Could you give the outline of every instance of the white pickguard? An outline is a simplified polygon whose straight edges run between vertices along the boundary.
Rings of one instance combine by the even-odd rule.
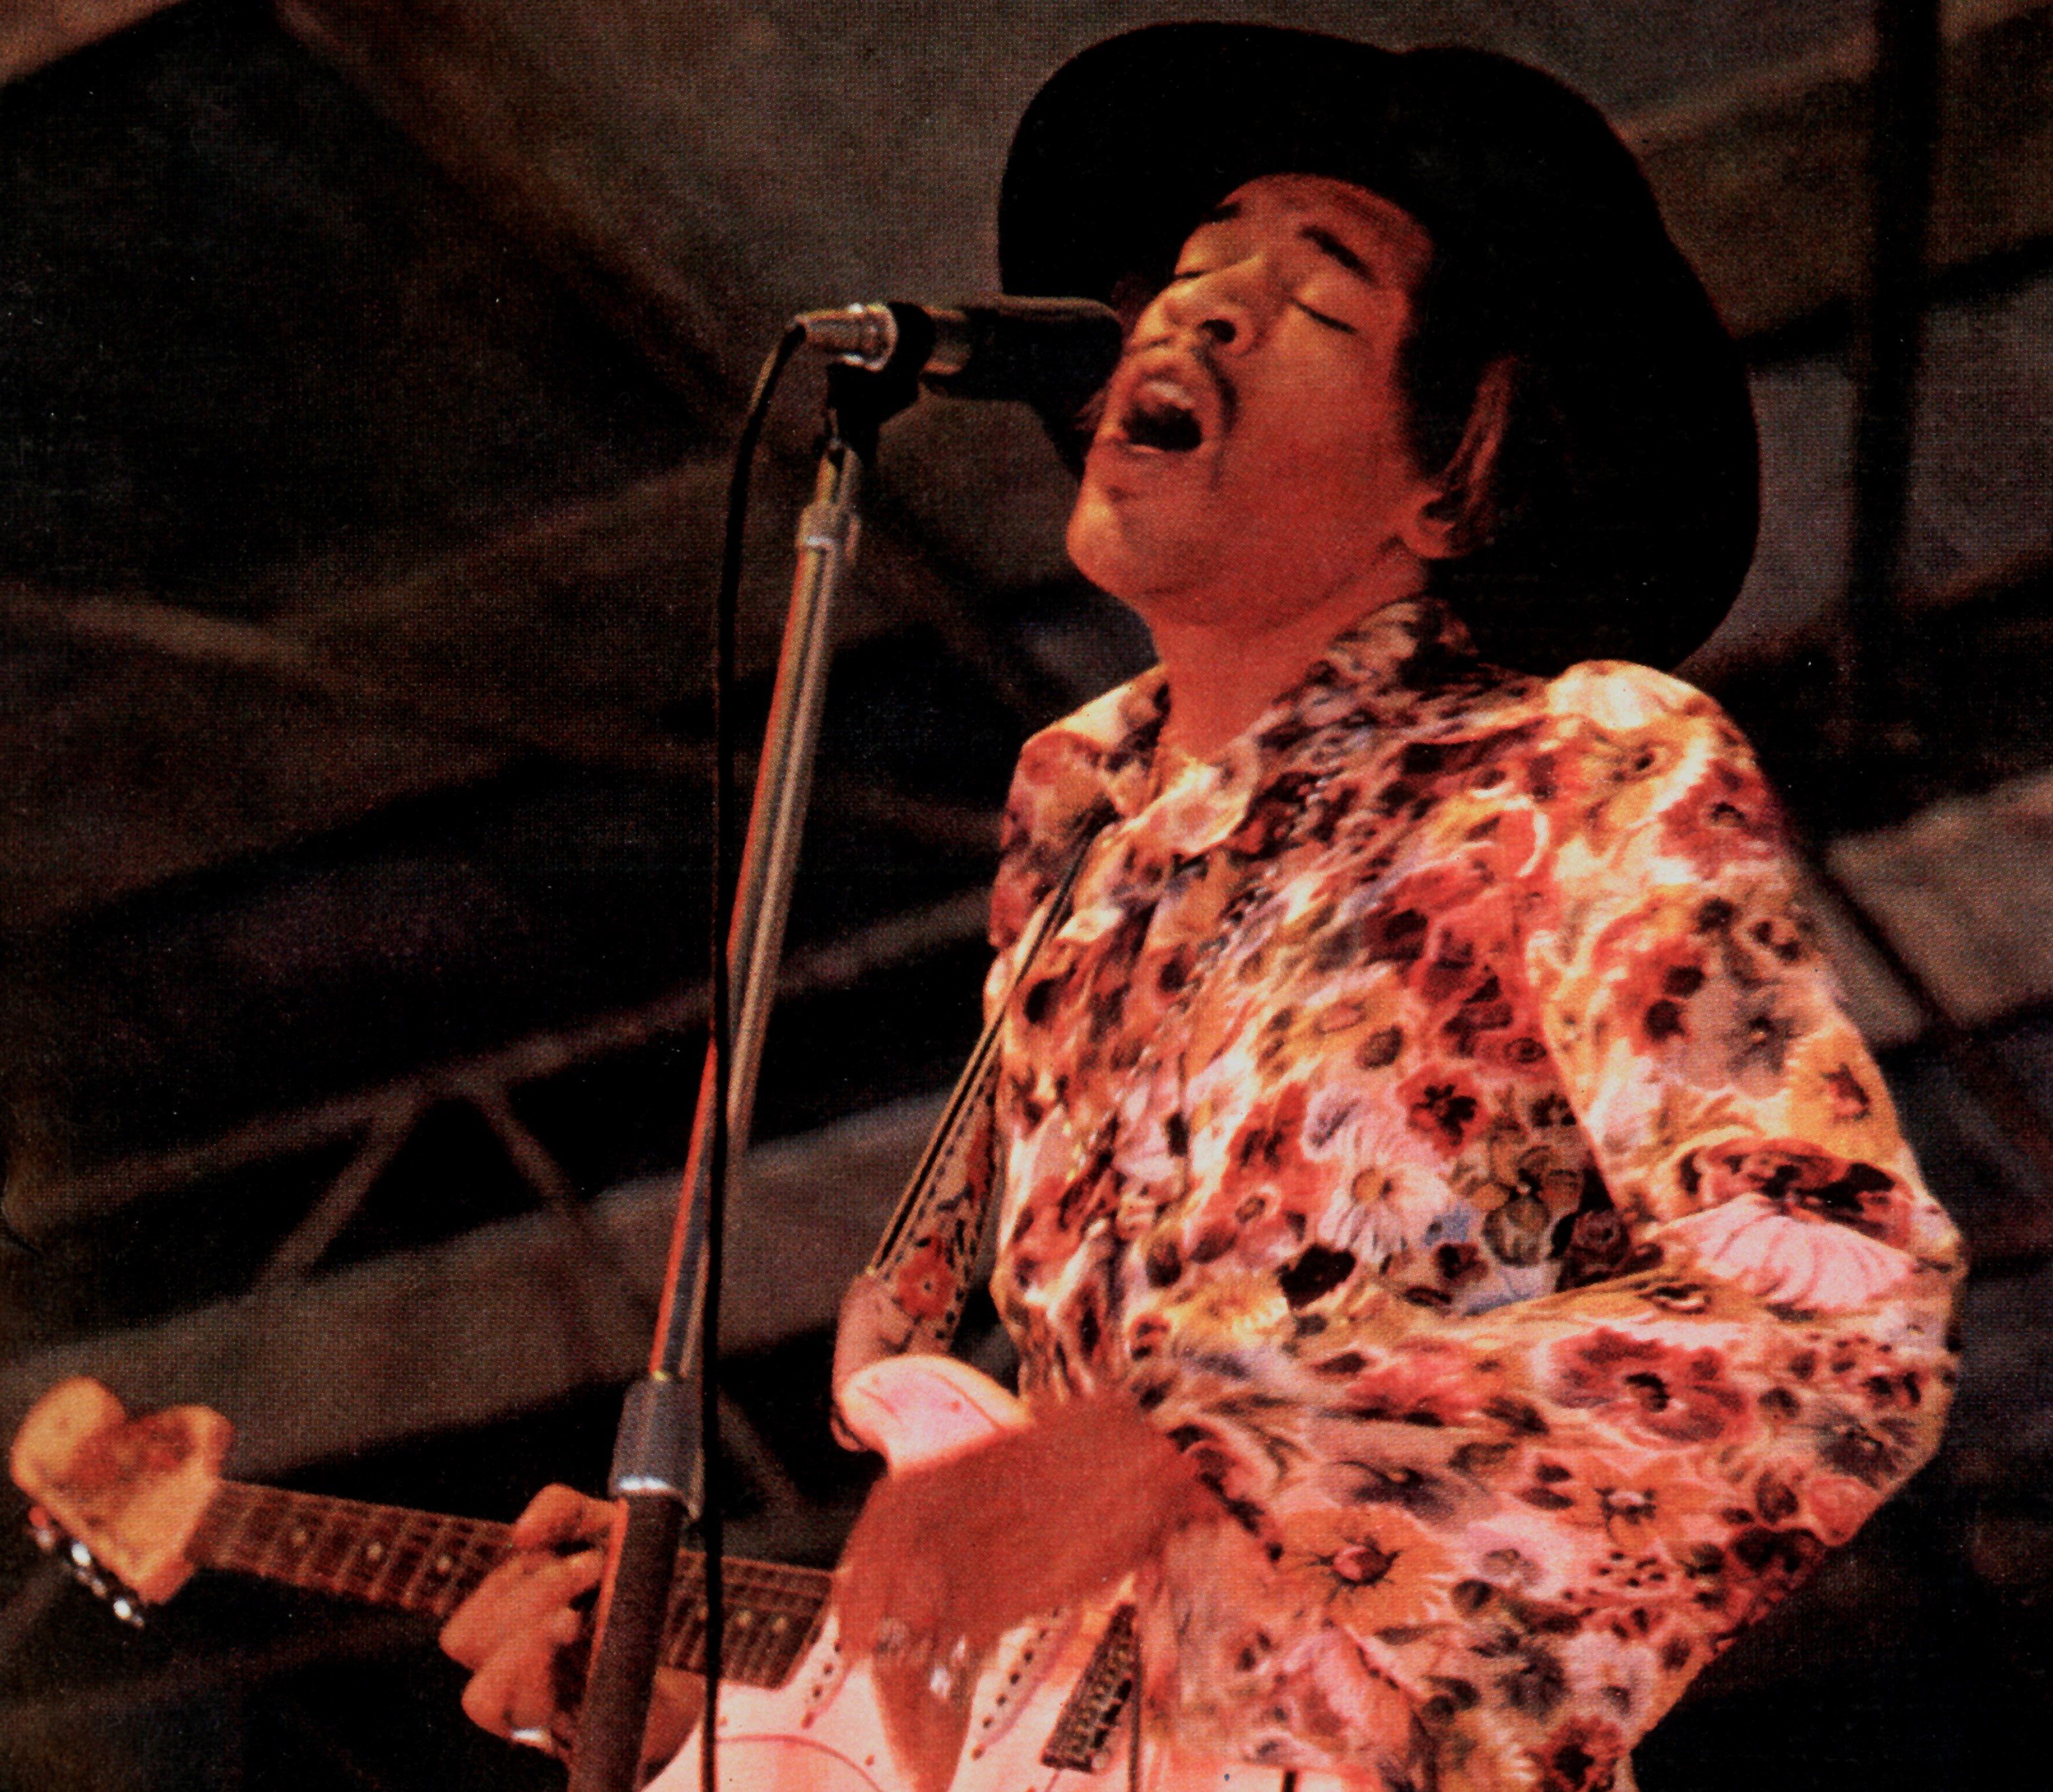
[[[720,1792],[909,1792],[892,1755],[865,1667],[833,1674],[834,1689],[809,1711],[803,1689],[838,1647],[830,1629],[789,1686],[773,1691],[726,1686],[720,1696],[717,1763]],[[1055,1656],[1050,1670],[995,1741],[979,1744],[975,1718],[952,1785],[952,1792],[1121,1792],[1129,1784],[1125,1725],[1099,1772],[1089,1774],[1047,1767],[1039,1757],[1072,1684],[1087,1666],[1106,1614],[1086,1613]],[[1151,1747],[1144,1752],[1143,1792],[1278,1792],[1283,1777],[1274,1768],[1200,1763]],[[700,1745],[696,1735],[653,1784],[649,1792],[697,1792],[701,1782]],[[978,1688],[980,1703],[1010,1670],[1003,1648]],[[1340,1786],[1326,1774],[1300,1774],[1299,1792]]]

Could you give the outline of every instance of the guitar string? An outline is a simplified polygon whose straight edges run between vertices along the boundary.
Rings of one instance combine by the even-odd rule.
[[[196,1566],[222,1567],[443,1617],[511,1551],[511,1527],[497,1523],[235,1482],[222,1482],[202,1515],[188,1552]],[[731,1609],[726,1627],[729,1680],[766,1686],[781,1685],[810,1641],[834,1583],[830,1573],[795,1565],[740,1562],[726,1565],[732,1582],[752,1602]],[[702,1662],[705,1628],[701,1558],[689,1554],[681,1563],[681,1597],[673,1602],[673,1633],[664,1658],[673,1666]],[[1137,1637],[1129,1713],[1129,1786],[1140,1786],[1143,1758]],[[343,1551],[332,1565],[321,1565],[322,1551],[337,1542]],[[422,1576],[439,1562],[435,1584],[424,1589]],[[372,1545],[380,1546],[367,1578],[363,1573]],[[1292,1792],[1295,1775],[1285,1776],[1282,1792]]]
[[[305,1494],[225,1481],[216,1497],[222,1507],[239,1509],[229,1523],[247,1531],[254,1521],[274,1519],[296,1512],[343,1518],[353,1529],[383,1531],[389,1547],[412,1549],[409,1527],[420,1524],[455,1531],[464,1536],[464,1547],[497,1545],[498,1554],[509,1553],[510,1527],[489,1521],[419,1512],[409,1508],[373,1504],[332,1495]],[[763,1593],[808,1604],[830,1592],[833,1577],[829,1571],[795,1565],[736,1561],[728,1565],[736,1582]],[[681,1559],[681,1572],[696,1586],[704,1558],[689,1551]],[[250,1565],[247,1544],[232,1544],[245,1567]]]
[[[380,1604],[432,1612],[442,1618],[511,1550],[509,1527],[486,1521],[228,1481],[221,1484],[194,1536],[205,1562]],[[734,1678],[748,1680],[787,1672],[807,1643],[833,1588],[830,1574],[793,1565],[740,1562],[728,1564],[728,1582],[742,1597],[724,1627],[736,1655]],[[667,1656],[687,1663],[704,1649],[703,1558],[692,1554],[681,1564],[680,1596],[673,1610],[684,1620]],[[331,1563],[320,1559],[332,1539],[341,1550]]]

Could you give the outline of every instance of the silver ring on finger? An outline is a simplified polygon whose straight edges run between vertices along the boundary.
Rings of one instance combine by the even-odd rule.
[[[547,1724],[510,1727],[508,1732],[508,1739],[515,1744],[536,1749],[554,1759],[563,1759],[563,1747],[552,1729]]]
[[[928,1689],[933,1696],[943,1701],[952,1700],[963,1684],[968,1663],[969,1650],[967,1637],[959,1638],[944,1657],[935,1660],[928,1672]]]

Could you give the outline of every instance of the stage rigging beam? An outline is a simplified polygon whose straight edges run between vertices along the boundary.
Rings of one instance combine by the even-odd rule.
[[[7,0],[0,6],[0,84],[16,80],[173,6],[180,0]]]

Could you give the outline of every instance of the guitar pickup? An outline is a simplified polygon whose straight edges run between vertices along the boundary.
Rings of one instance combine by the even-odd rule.
[[[1083,1774],[1100,1772],[1110,1757],[1113,1735],[1137,1691],[1139,1662],[1136,1605],[1129,1602],[1117,1606],[1086,1668],[1073,1688],[1040,1759],[1045,1766]]]

